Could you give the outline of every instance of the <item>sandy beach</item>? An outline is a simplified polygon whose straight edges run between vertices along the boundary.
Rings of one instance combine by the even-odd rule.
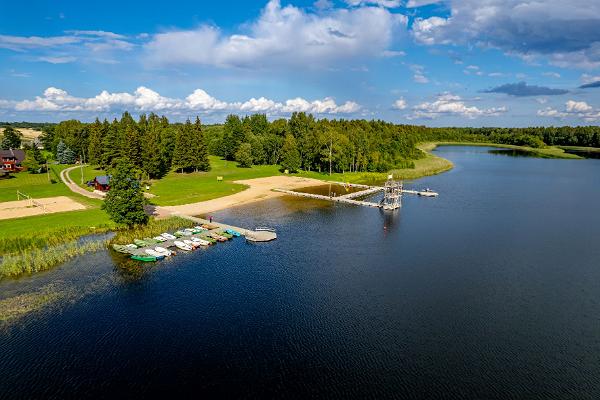
[[[249,186],[246,190],[235,194],[206,201],[182,205],[174,206],[157,207],[157,214],[161,216],[167,216],[173,214],[198,215],[204,214],[268,199],[284,196],[286,195],[282,193],[274,192],[273,189],[280,188],[280,189],[293,190],[305,187],[319,186],[324,184],[324,182],[316,179],[285,176],[274,176],[270,177],[260,178],[233,182]]]

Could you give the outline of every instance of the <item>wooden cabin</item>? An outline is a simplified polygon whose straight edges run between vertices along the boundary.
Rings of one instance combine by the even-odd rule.
[[[23,169],[21,165],[25,158],[25,151],[20,149],[9,149],[7,150],[0,150],[0,168],[6,171],[11,172],[18,172]]]
[[[104,175],[102,176],[96,176],[92,182],[95,190],[106,192],[110,190],[110,182],[111,176],[109,175]]]

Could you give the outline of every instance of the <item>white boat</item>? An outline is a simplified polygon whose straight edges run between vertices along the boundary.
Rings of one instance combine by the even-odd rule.
[[[176,236],[172,235],[168,233],[162,233],[161,236],[169,240],[173,240],[176,239]]]
[[[201,226],[196,226],[193,228],[203,231],[207,231],[209,230]]]
[[[174,244],[176,247],[182,250],[187,251],[192,251],[193,249],[192,247],[185,243],[181,241],[175,241]]]
[[[427,197],[434,197],[438,196],[438,193],[432,191],[431,189],[427,188],[425,190],[418,192],[419,197],[420,196]]]
[[[164,242],[168,240],[168,239],[162,236],[157,236],[152,239],[154,239],[160,242]]]
[[[136,249],[139,247],[134,244],[128,244],[124,246],[130,249]]]
[[[210,244],[210,242],[199,238],[196,238],[196,237],[191,239],[193,242],[197,243],[202,246],[209,246]]]
[[[151,249],[146,249],[145,252],[147,254],[156,257],[165,257],[165,254],[163,254],[155,250]]]
[[[195,242],[191,240],[185,239],[187,240],[183,240],[184,243],[190,246],[195,249],[199,247],[200,245],[200,244]]]
[[[173,252],[163,247],[155,247],[155,251],[163,255],[167,256],[171,256],[173,253]]]

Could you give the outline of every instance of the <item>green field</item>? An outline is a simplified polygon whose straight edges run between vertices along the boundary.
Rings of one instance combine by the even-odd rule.
[[[198,202],[233,194],[244,190],[246,186],[234,183],[232,181],[280,175],[279,166],[274,165],[262,166],[254,166],[250,168],[238,168],[236,162],[223,160],[218,157],[210,156],[211,169],[209,172],[185,173],[170,172],[164,179],[153,181],[149,192],[157,197],[150,199],[153,204],[161,206],[177,205]],[[217,176],[223,176],[223,181],[217,181]]]

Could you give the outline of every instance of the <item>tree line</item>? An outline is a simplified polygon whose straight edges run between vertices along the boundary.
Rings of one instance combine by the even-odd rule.
[[[60,145],[65,155],[73,153],[82,161],[108,169],[115,167],[119,159],[124,158],[150,178],[160,178],[172,170],[183,172],[209,170],[208,154],[236,161],[242,168],[253,165],[276,164],[292,172],[300,170],[327,172],[384,172],[397,168],[412,168],[415,160],[425,156],[415,145],[425,141],[448,141],[487,142],[535,147],[554,145],[600,147],[600,126],[505,128],[490,127],[474,128],[459,128],[455,127],[433,128],[423,126],[394,124],[379,120],[339,120],[317,119],[312,115],[304,113],[293,113],[289,119],[268,120],[266,114],[257,114],[241,117],[230,114],[222,125],[203,126],[197,117],[195,122],[171,123],[166,117],[153,114],[141,115],[137,121],[126,111],[120,119],[98,121],[86,124],[76,120],[63,121],[55,125],[44,125],[42,139],[45,148],[57,154]]]
[[[115,119],[111,122],[97,120],[89,125],[76,120],[64,121],[44,129],[41,139],[46,149],[54,153],[57,160],[61,160],[60,155],[74,153],[81,161],[94,165],[98,165],[107,170],[113,170],[121,160],[126,159],[131,165],[151,179],[160,178],[173,169],[183,172],[198,171],[207,171],[209,168],[207,140],[200,121],[197,117],[194,123],[188,120],[184,123],[171,124],[166,117],[160,117],[153,113],[147,116],[142,114],[137,121],[126,111],[119,120]]]

